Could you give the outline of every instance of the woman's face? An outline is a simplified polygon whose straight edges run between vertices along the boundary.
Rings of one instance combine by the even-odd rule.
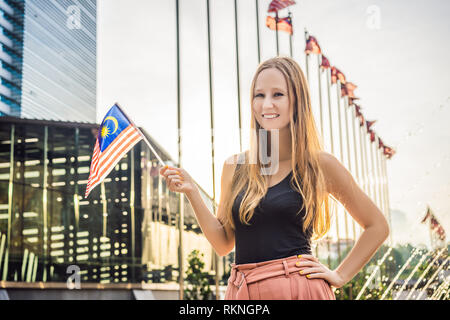
[[[290,121],[290,107],[286,81],[282,73],[277,68],[270,68],[262,71],[258,76],[255,85],[255,90],[253,96],[253,104],[252,106],[255,117],[261,127],[267,130],[278,129],[282,129],[288,126]]]

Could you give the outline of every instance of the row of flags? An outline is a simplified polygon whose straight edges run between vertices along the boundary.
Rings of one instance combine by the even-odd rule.
[[[323,54],[316,38],[310,35],[307,40],[304,52],[308,55],[311,54],[320,54],[322,59],[320,67],[322,70],[330,68],[331,74],[331,83],[336,84],[339,79],[341,88],[341,97],[348,96],[349,106],[354,104],[356,112],[356,116],[359,120],[360,126],[366,125],[367,133],[370,134],[370,138],[371,142],[375,142],[376,138],[375,132],[373,131],[371,127],[376,121],[367,121],[361,111],[361,107],[353,101],[360,99],[354,95],[354,90],[358,87],[353,83],[348,81],[343,73],[337,68],[331,65],[328,59]],[[382,139],[378,137],[378,148],[382,149],[385,156],[389,159],[395,154],[395,150],[383,143]]]
[[[357,87],[354,83],[347,81],[345,75],[337,68],[331,65],[328,59],[324,56],[316,38],[310,35],[306,42],[305,52],[307,55],[312,54],[320,54],[322,58],[320,68],[325,69],[330,68],[331,74],[331,83],[336,84],[339,79],[341,87],[341,96],[348,96],[349,105],[355,105],[356,115],[359,121],[361,127],[366,123],[367,132],[370,136],[371,142],[375,142],[376,138],[375,133],[371,127],[376,121],[367,121],[361,111],[361,107],[353,101],[360,99],[354,95],[354,91]],[[273,0],[269,5],[268,13],[274,12],[277,16],[273,17],[268,15],[266,19],[266,25],[270,30],[283,31],[292,35],[293,33],[291,13],[289,11],[289,16],[278,18],[278,11],[295,4],[295,1],[287,0]],[[382,149],[385,156],[389,159],[395,154],[395,149],[384,144],[381,138],[378,137],[378,148]]]

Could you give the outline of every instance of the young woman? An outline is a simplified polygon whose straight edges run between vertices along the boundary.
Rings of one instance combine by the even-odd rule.
[[[185,192],[203,232],[219,256],[226,256],[236,246],[235,257],[228,283],[225,299],[297,299],[332,300],[336,298],[331,287],[340,288],[353,278],[371,258],[389,235],[388,224],[382,213],[367,195],[360,189],[347,169],[332,155],[324,151],[318,136],[312,112],[308,83],[299,65],[290,57],[276,57],[261,63],[257,69],[251,85],[251,131],[250,148],[244,153],[230,157],[224,164],[221,181],[221,194],[216,218],[208,209],[202,199],[198,189],[188,173],[183,168],[165,167],[160,170],[171,192]],[[350,252],[335,270],[330,270],[312,254],[310,242],[323,237],[330,229],[330,207],[329,196],[340,202],[364,230]],[[272,161],[269,170],[259,155],[270,154]],[[267,139],[260,139],[264,133],[269,134]]]

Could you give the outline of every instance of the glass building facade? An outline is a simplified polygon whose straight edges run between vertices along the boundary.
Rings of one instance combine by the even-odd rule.
[[[0,0],[0,77],[1,81],[0,88],[0,115],[20,116],[21,112],[22,84],[23,48],[24,14],[24,1]]]
[[[86,199],[84,194],[89,174],[89,168],[98,128],[97,124],[22,119],[10,117],[0,117],[0,280],[31,282],[66,282],[72,265],[79,268],[82,282],[95,283],[175,283],[179,281],[179,232],[178,227],[180,195],[169,191],[159,173],[160,166],[156,158],[144,142],[139,142],[116,166],[101,185],[97,186]],[[219,259],[218,266],[214,265],[214,251],[200,230],[188,200],[184,198],[184,229],[182,246],[185,261],[192,250],[197,249],[204,254],[205,269],[210,275],[210,283],[214,284],[215,271],[217,266],[220,285],[225,285],[229,275],[229,265],[234,257],[233,253]],[[143,131],[164,162],[173,163],[164,150]],[[212,199],[202,191],[205,202],[212,211]],[[185,272],[188,262],[183,262]]]
[[[1,63],[0,74],[2,82],[0,88],[0,114],[33,119],[45,119],[75,121],[92,123],[96,121],[96,0],[75,1],[0,0],[0,28],[2,32],[0,43],[2,50],[0,55]]]

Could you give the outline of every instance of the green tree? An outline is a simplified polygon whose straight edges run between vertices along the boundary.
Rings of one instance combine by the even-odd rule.
[[[209,274],[203,271],[204,265],[205,265],[202,259],[204,255],[197,250],[193,250],[188,257],[188,268],[186,274],[186,280],[187,284],[184,291],[184,295],[186,300],[207,300],[212,299],[212,291],[210,287],[209,280]]]

